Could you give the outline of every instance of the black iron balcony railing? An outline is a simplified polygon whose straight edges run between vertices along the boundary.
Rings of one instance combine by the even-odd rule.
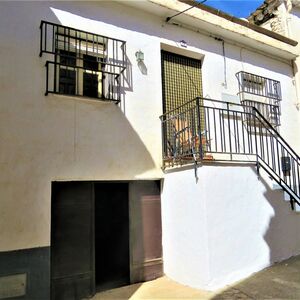
[[[116,74],[102,71],[97,69],[91,69],[78,66],[69,66],[55,62],[47,61],[46,64],[46,95],[50,93],[79,96],[103,99],[118,102],[120,101],[120,82],[119,78],[115,76]]]
[[[238,96],[239,95],[241,103],[246,107],[255,107],[276,129],[280,124],[280,117],[281,113],[280,106],[280,101],[282,100],[281,91],[281,87],[280,82],[272,79],[249,73],[242,71],[235,74],[238,80],[239,90]]]
[[[48,59],[46,63],[47,72],[46,81],[46,94],[53,93],[90,97],[119,102],[121,97],[121,91],[120,86],[122,82],[121,77],[126,68],[126,42],[121,40],[56,24],[50,22],[42,21],[40,27],[40,56],[47,54]]]
[[[165,167],[184,164],[190,162],[207,160],[253,162],[259,167],[263,168],[299,205],[300,203],[300,158],[295,152],[264,116],[254,107],[250,110],[245,110],[243,105],[202,98],[196,98],[173,110],[166,113],[160,117],[162,124],[163,150],[163,158]]]

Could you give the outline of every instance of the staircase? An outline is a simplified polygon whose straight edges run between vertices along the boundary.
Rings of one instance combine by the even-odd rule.
[[[228,102],[198,97],[161,116],[163,143],[163,155],[164,167],[180,166],[189,163],[221,161],[244,162],[252,162],[256,164],[258,172],[262,169],[289,195],[292,208],[295,209],[295,203],[300,206],[300,158],[297,154],[261,112],[257,108]]]
[[[266,132],[266,135],[262,135],[259,142],[261,146],[257,148],[256,154],[257,158],[257,167],[265,170],[270,176],[274,180],[278,183],[287,194],[289,194],[292,208],[294,209],[294,205],[295,201],[300,206],[300,158],[297,154],[279,133],[272,126],[256,108],[253,108],[253,116],[254,120],[257,120],[257,124],[259,128],[263,127]]]

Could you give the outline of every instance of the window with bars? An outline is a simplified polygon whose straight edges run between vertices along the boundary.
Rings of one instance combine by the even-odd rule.
[[[40,56],[46,54],[49,59],[46,62],[46,94],[51,93],[78,96],[82,96],[119,102],[122,81],[121,77],[126,67],[126,42],[116,39],[48,22],[42,20],[40,28]]]
[[[239,88],[239,93],[238,93],[241,102],[244,106],[244,110],[250,112],[252,111],[252,107],[254,107],[276,128],[280,125],[280,121],[281,109],[280,104],[282,99],[281,90],[281,85],[279,81],[269,78],[263,77],[259,75],[254,74],[242,71],[235,74],[238,80]]]

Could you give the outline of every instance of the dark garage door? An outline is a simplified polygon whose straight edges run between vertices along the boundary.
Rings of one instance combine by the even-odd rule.
[[[51,284],[52,299],[78,299],[94,294],[94,228],[93,224],[94,220],[93,215],[93,187],[92,183],[84,182],[62,182],[53,184],[51,235],[51,270],[52,286]]]

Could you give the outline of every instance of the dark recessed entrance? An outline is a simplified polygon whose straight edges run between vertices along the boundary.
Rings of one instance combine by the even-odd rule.
[[[128,183],[95,183],[94,187],[95,193],[95,268],[96,290],[98,291],[122,286],[130,283],[129,256],[129,218],[128,195]]]
[[[97,291],[122,286],[130,283],[129,236],[128,183],[63,182],[54,182],[52,188],[52,209],[51,232],[51,299],[81,299],[92,295]]]
[[[75,300],[87,298],[97,292],[137,282],[150,280],[159,277],[163,274],[161,230],[160,181],[155,181],[144,181],[116,182],[53,182],[52,187],[51,240],[51,298],[57,300]]]

